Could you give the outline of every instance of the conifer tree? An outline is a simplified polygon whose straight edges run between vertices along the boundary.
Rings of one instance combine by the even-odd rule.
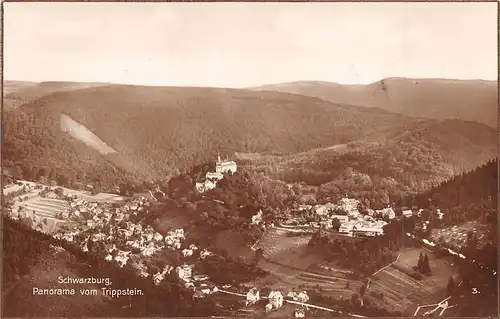
[[[424,260],[422,252],[420,252],[419,258],[417,264],[417,270],[421,272],[423,271],[423,262]]]

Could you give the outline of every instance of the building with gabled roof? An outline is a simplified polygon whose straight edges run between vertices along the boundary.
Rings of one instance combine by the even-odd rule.
[[[250,290],[246,295],[246,306],[254,304],[260,300],[260,294],[258,290],[255,287],[251,289]]]

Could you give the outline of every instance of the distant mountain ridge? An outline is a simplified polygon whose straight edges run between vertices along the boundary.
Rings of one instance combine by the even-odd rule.
[[[54,81],[49,81],[37,83],[35,82],[11,81],[4,81],[4,93],[3,100],[5,109],[15,108],[24,104],[31,102],[48,95],[58,92],[75,90],[101,86],[110,84],[104,83],[88,82],[76,82]]]
[[[402,114],[407,116],[440,119],[453,118],[480,122],[496,129],[498,114],[498,86],[496,81],[473,80],[433,79],[387,78],[380,81],[365,85],[345,85],[331,82],[311,81],[300,81],[265,85],[249,89],[259,91],[275,91],[291,93],[314,97],[335,103],[371,107],[378,107],[388,111]]]

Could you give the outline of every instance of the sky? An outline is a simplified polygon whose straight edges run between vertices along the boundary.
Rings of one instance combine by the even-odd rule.
[[[389,77],[473,79],[497,80],[497,3],[10,3],[4,3],[4,80],[100,82],[145,85],[230,87],[245,87],[292,81],[325,81],[346,84],[368,84]]]

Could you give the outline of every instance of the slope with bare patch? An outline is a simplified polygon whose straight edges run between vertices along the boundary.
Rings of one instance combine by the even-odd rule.
[[[61,113],[60,122],[61,130],[67,133],[76,139],[82,142],[88,146],[99,152],[100,154],[105,155],[116,153],[114,149],[109,146],[98,137],[84,126],[75,121],[70,117]]]

